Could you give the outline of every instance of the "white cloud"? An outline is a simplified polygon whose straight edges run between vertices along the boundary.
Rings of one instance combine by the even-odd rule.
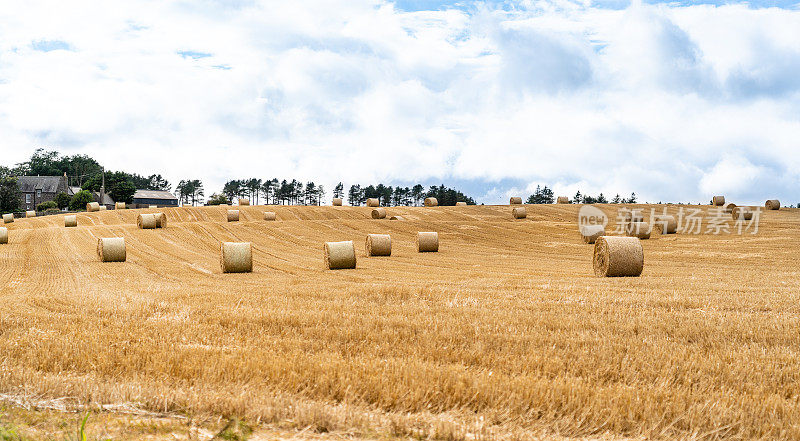
[[[0,10],[0,148],[7,164],[24,161],[37,146],[93,155],[112,168],[165,175],[174,182],[183,178],[203,178],[209,192],[219,190],[226,179],[251,177],[312,179],[330,188],[337,182],[485,180],[484,202],[503,202],[511,192],[532,191],[536,184],[549,184],[559,192],[638,194],[647,201],[706,201],[711,193],[724,192],[734,200],[752,204],[768,197],[789,198],[800,183],[799,120],[800,104],[800,10],[753,9],[744,5],[686,6],[636,4],[622,11],[568,2],[521,2],[503,11],[478,3],[466,10],[404,12],[383,1],[248,2],[173,2],[133,1],[117,4],[89,0],[67,5],[56,1],[13,2]],[[499,189],[497,182],[520,182]],[[196,58],[185,53],[210,54]]]

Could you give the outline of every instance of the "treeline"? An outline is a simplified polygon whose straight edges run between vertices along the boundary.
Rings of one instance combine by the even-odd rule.
[[[432,197],[436,198],[440,206],[453,206],[458,202],[465,202],[470,205],[475,205],[474,199],[465,195],[460,191],[443,186],[432,186],[426,191],[422,184],[417,184],[412,187],[395,187],[378,184],[364,187],[357,185],[352,185],[347,194],[348,203],[355,206],[365,204],[367,199],[376,198],[380,200],[381,205],[402,206],[420,206],[425,198]],[[344,186],[340,181],[334,189],[333,197],[344,198]]]
[[[631,193],[630,197],[624,199],[617,193],[610,201],[601,193],[596,197],[582,194],[579,190],[570,200],[570,203],[577,204],[601,204],[606,203],[621,204],[633,204],[637,202],[637,197],[635,193]],[[553,191],[546,186],[542,187],[537,185],[535,192],[529,196],[526,202],[528,204],[551,204],[556,202],[556,198]]]
[[[294,179],[290,181],[275,178],[269,179],[250,178],[241,180],[231,180],[226,182],[221,193],[212,195],[208,201],[208,205],[217,205],[223,203],[230,203],[236,198],[248,198],[257,205],[262,202],[267,205],[321,205],[326,193],[324,187],[313,182],[303,183]]]

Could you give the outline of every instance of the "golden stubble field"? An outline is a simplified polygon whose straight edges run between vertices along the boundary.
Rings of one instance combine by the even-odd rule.
[[[592,245],[583,244],[576,228],[577,205],[528,206],[528,220],[512,220],[510,206],[387,208],[389,215],[403,215],[404,221],[372,220],[365,207],[241,207],[241,222],[225,223],[225,207],[126,210],[78,214],[79,228],[63,228],[63,215],[20,220],[8,225],[12,243],[0,246],[0,392],[5,399],[57,399],[74,404],[130,408],[193,417],[240,417],[254,425],[278,423],[317,432],[338,431],[352,436],[463,439],[528,439],[541,436],[727,439],[799,439],[800,431],[800,209],[763,213],[759,235],[672,235],[644,241],[645,269],[640,278],[596,278],[592,271]],[[219,267],[219,241],[251,241],[254,247],[254,273],[222,274]],[[359,261],[357,270],[329,271],[323,268],[322,242],[354,240]],[[126,263],[99,263],[95,252],[97,237],[125,236],[128,256]],[[392,257],[365,258],[364,241],[367,233],[390,233],[394,242]],[[416,231],[439,231],[441,244],[439,253],[418,254],[413,246]],[[136,213],[164,211],[170,220],[165,230],[137,230]],[[278,222],[262,221],[265,210],[278,212]],[[617,206],[601,206],[614,221]]]

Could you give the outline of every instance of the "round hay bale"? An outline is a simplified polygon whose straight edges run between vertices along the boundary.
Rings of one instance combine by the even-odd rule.
[[[366,240],[366,252],[367,256],[391,256],[391,237],[387,234],[368,234]]]
[[[116,202],[115,205],[115,210],[127,209],[126,208],[126,203],[124,202]]]
[[[524,207],[516,207],[512,209],[512,216],[516,219],[524,219],[527,217],[526,208]]]
[[[439,246],[438,232],[418,232],[416,241],[418,252],[438,252]]]
[[[248,206],[250,205],[250,201],[249,199],[239,198],[238,203],[238,205],[243,206]]]
[[[381,207],[382,208],[376,208],[371,211],[371,215],[372,219],[382,219],[386,218],[386,211],[385,209]]]
[[[366,203],[367,205],[367,207],[379,207],[380,205],[379,199],[375,198],[368,198]]]
[[[557,199],[557,204],[569,204],[570,202],[568,197],[564,196],[559,196]]]
[[[65,223],[65,227],[77,227],[77,216],[75,215],[66,215],[64,219]]]
[[[7,244],[8,242],[8,229],[5,227],[0,227],[0,244]]]
[[[8,214],[3,214],[3,222],[6,223],[13,223],[14,221],[14,215],[10,213],[6,213]]]
[[[343,201],[342,198],[333,198],[332,203],[333,206],[341,206],[343,205]]]
[[[723,206],[725,203],[725,197],[723,196],[713,196],[711,203],[711,205],[718,206]]]
[[[275,212],[264,212],[264,220],[267,221],[276,221],[277,217]]]
[[[584,242],[588,244],[594,244],[599,237],[605,235],[605,229],[603,225],[588,225],[580,227],[580,232]]]
[[[460,201],[458,202],[456,202],[456,206],[467,206],[468,204],[466,202]]]
[[[754,214],[751,207],[735,207],[732,211],[732,216],[734,220],[752,220]]]
[[[25,217],[28,218],[32,218],[36,217],[36,211],[30,210],[28,211],[26,211]]]
[[[88,212],[95,212],[100,210],[100,206],[98,202],[89,202],[91,203],[87,203],[86,210]]]
[[[101,262],[124,262],[126,259],[126,249],[124,237],[115,237],[111,238],[98,238],[97,253]]]
[[[103,205],[100,205],[99,210],[100,211],[107,211],[107,206]]]
[[[779,210],[781,206],[779,200],[767,200],[765,204],[765,208],[768,210]]]
[[[737,205],[733,203],[727,202],[729,203],[726,203],[722,206],[724,211],[724,212],[729,214],[733,212],[732,211]]]
[[[227,221],[230,222],[234,222],[239,221],[239,210],[227,210]]]
[[[391,219],[389,220],[399,220],[401,221],[405,219],[401,216],[393,216],[389,218]]]
[[[352,269],[356,268],[356,258],[354,246],[352,241],[344,241],[340,242],[326,242],[324,245],[324,261],[327,268],[331,270],[340,269]]]
[[[159,207],[156,205],[149,205],[148,208],[151,209],[156,209]]]
[[[157,223],[155,214],[139,214],[137,217],[137,225],[139,229],[154,229],[157,227]]]
[[[522,204],[522,198],[520,197],[511,197],[510,200],[510,205],[517,205]]]
[[[593,260],[593,267],[596,276],[603,277],[638,277],[643,271],[644,260],[643,249],[641,243],[637,238],[633,237],[602,236],[596,239]]]
[[[651,230],[650,225],[646,222],[632,222],[627,225],[626,230],[626,235],[630,236],[645,240],[650,238],[651,234]]]
[[[662,215],[655,215],[653,218],[653,222],[654,226],[659,225],[662,227],[662,234],[676,234],[678,225],[675,217],[671,215]]]
[[[156,228],[166,228],[167,222],[167,218],[165,213],[154,213],[154,215],[156,222]]]
[[[437,198],[431,197],[427,197],[429,198],[425,198],[424,203],[425,206],[428,207],[433,207],[438,206],[438,202]]]
[[[221,242],[221,255],[220,259],[221,267],[223,273],[237,273],[252,272],[253,265],[252,254],[252,244],[249,242]]]

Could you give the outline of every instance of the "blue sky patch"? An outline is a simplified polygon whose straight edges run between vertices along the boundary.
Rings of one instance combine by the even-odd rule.
[[[48,52],[58,50],[71,50],[71,46],[67,42],[59,40],[41,40],[32,42],[31,46],[35,50],[43,52]]]
[[[209,53],[208,53],[193,51],[178,51],[177,53],[183,57],[184,58],[190,58],[195,60],[210,57],[213,55]]]

